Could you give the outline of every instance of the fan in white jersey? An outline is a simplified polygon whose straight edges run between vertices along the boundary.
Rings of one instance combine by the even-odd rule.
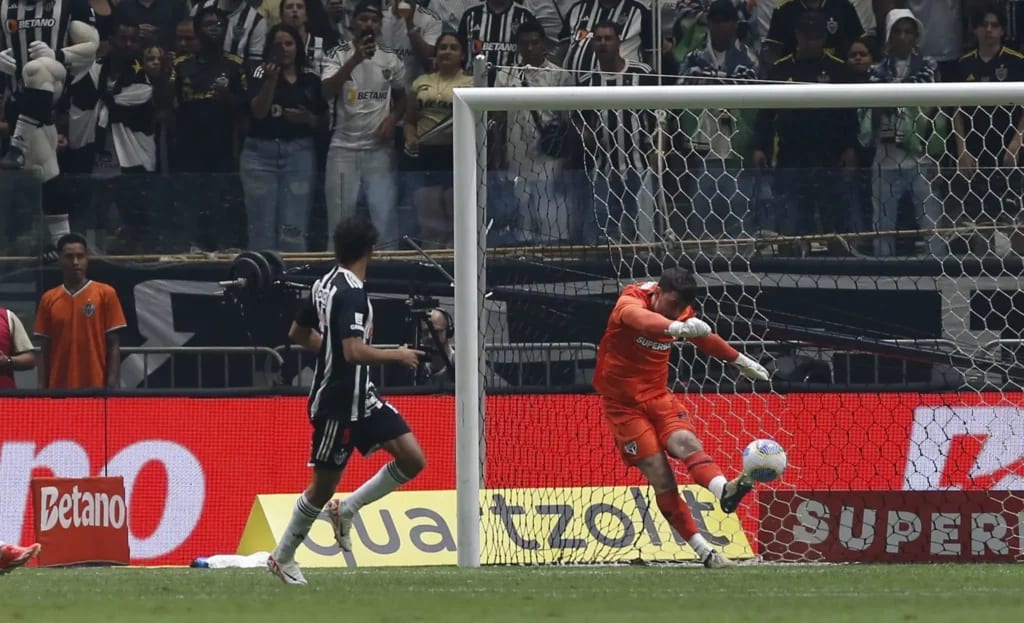
[[[381,32],[380,44],[394,51],[405,63],[406,88],[411,87],[413,81],[422,74],[432,69],[435,43],[442,32],[442,21],[436,14],[421,6],[413,4],[414,0],[388,0],[388,7],[384,11]]]
[[[45,185],[57,178],[60,172],[57,160],[57,133],[53,123],[53,106],[63,91],[68,71],[75,77],[92,67],[99,44],[94,15],[88,0],[0,0],[0,16],[4,20],[0,32],[0,72],[9,76],[14,86],[12,99],[6,105],[8,115],[17,115],[10,146],[0,164],[0,168],[11,169],[28,168],[44,183],[44,192],[52,188],[54,184]],[[44,210],[47,214],[46,221],[53,240],[70,231],[66,206],[56,204],[44,195]],[[49,259],[57,259],[54,252]]]
[[[396,248],[400,235],[397,211],[396,155],[394,145],[395,125],[404,115],[406,103],[405,84],[405,64],[394,51],[378,44],[382,19],[381,8],[373,1],[364,1],[356,9],[350,25],[356,39],[336,47],[327,55],[322,79],[323,96],[329,101],[332,133],[325,174],[325,190],[328,227],[333,227],[342,219],[355,213],[359,196],[364,194],[371,219],[380,232],[382,248]]]

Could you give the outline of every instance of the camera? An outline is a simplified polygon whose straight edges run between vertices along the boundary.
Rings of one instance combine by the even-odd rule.
[[[420,295],[412,295],[406,300],[405,327],[411,346],[426,353],[421,359],[421,364],[415,372],[414,384],[422,384],[435,381],[454,381],[455,371],[451,341],[454,336],[454,324],[451,315],[439,306],[438,300],[432,297]],[[435,327],[435,314],[440,314],[444,319],[444,327]]]

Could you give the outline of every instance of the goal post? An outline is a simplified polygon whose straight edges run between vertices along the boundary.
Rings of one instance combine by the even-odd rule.
[[[499,424],[489,417],[486,387],[495,370],[489,368],[486,316],[496,313],[487,305],[490,285],[486,283],[489,255],[496,250],[488,248],[489,217],[488,204],[491,193],[479,191],[489,175],[486,150],[488,114],[517,111],[649,110],[658,111],[717,109],[795,109],[1002,106],[1020,106],[1024,101],[1024,83],[942,83],[934,84],[775,84],[704,86],[473,88],[455,88],[453,105],[455,288],[455,310],[458,329],[456,354],[456,419],[457,545],[459,566],[472,567],[485,563],[560,562],[603,562],[599,556],[592,561],[587,555],[547,558],[482,560],[482,552],[487,547],[483,524],[493,512],[483,505],[481,496],[489,486],[484,442],[489,427]],[[646,240],[632,246],[629,252],[657,254],[659,246],[673,249],[667,256],[683,257],[697,247],[686,245],[686,231],[673,231],[655,243]],[[635,266],[651,266],[651,274],[631,266],[625,273],[613,276],[618,282],[655,276],[661,260],[652,263],[648,257]],[[591,532],[600,532],[600,513],[621,516],[622,508],[596,501],[586,508],[595,517]],[[503,252],[502,257],[564,257],[565,253],[544,245],[541,251]],[[750,409],[785,409],[785,400],[770,391]],[[758,336],[772,329],[750,329],[746,347],[757,348]],[[755,424],[743,431],[748,442],[760,428]],[[981,278],[1006,281],[1007,275],[982,273]],[[638,500],[635,507],[648,514],[651,508]],[[525,416],[521,426],[534,426],[535,420]],[[711,396],[708,408],[714,413],[717,397]],[[938,485],[938,476],[925,476],[925,480]],[[951,348],[960,353],[964,344],[954,343]],[[725,289],[744,281],[738,277],[735,284],[723,283]],[[662,224],[662,234],[672,228]],[[522,414],[532,408],[524,403]],[[1024,434],[1024,425],[1014,429]],[[1003,386],[994,390],[1002,396]],[[612,455],[601,460],[618,460]],[[987,404],[983,396],[977,404]],[[590,414],[599,421],[600,413]]]

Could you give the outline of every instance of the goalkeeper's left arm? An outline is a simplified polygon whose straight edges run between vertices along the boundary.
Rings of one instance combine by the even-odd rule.
[[[765,381],[769,380],[769,373],[761,364],[744,354],[740,353],[717,334],[712,333],[702,337],[689,338],[691,342],[702,352],[737,366],[742,374],[748,379]]]

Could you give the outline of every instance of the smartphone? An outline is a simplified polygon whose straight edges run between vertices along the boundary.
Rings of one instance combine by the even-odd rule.
[[[271,62],[279,65],[283,63],[284,59],[284,53],[283,46],[279,43],[274,43],[267,59]]]

